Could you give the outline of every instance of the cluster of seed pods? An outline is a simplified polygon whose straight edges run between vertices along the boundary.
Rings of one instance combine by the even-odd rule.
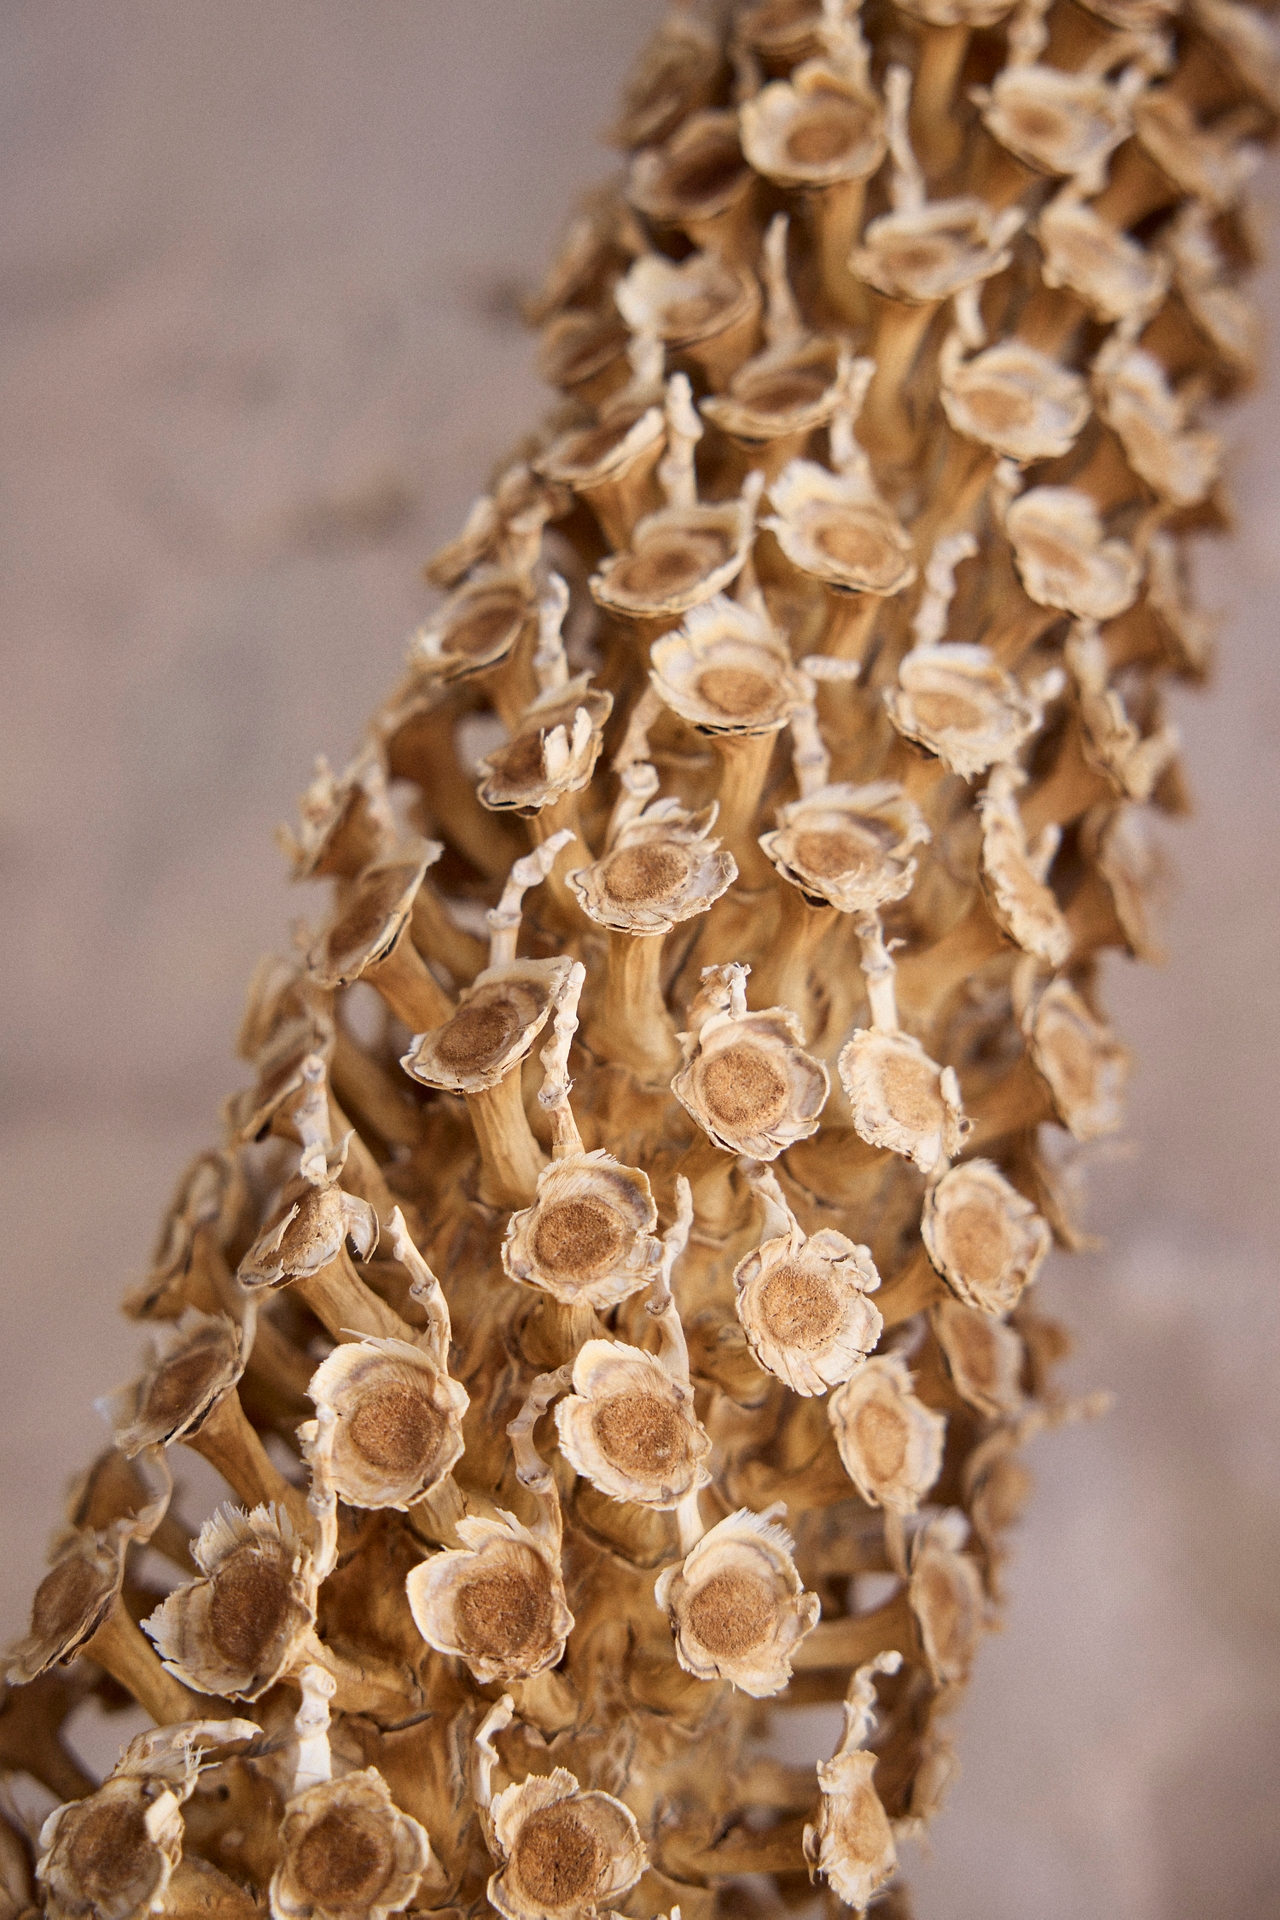
[[[150,1271],[125,1304],[152,1332],[141,1376],[103,1404],[114,1440],[77,1489],[23,1641],[10,1652],[0,1757],[57,1799],[35,1846],[0,1822],[0,1920],[40,1904],[57,1920],[168,1915],[344,1920],[415,1910],[539,1920],[780,1913],[819,1900],[907,1915],[896,1850],[930,1821],[956,1768],[946,1724],[1001,1602],[1005,1538],[1029,1490],[1021,1443],[1078,1410],[1052,1384],[1065,1337],[1031,1303],[1051,1243],[1072,1247],[1071,1154],[1119,1126],[1127,1058],[1097,1001],[1099,955],[1155,956],[1148,814],[1186,805],[1161,683],[1204,675],[1207,625],[1189,601],[1184,542],[1225,522],[1217,439],[1198,419],[1253,371],[1256,325],[1237,283],[1254,252],[1243,189],[1280,112],[1280,51],[1263,17],[1230,0],[761,0],[712,23],[677,7],[640,60],[614,133],[626,166],[580,213],[532,310],[557,404],[426,571],[442,598],[411,643],[405,676],[341,775],[321,764],[285,846],[296,878],[329,886],[289,954],[262,962],[238,1043],[252,1076],[177,1192]],[[125,1691],[154,1720],[100,1785],[85,1776],[59,1731],[87,1693],[118,1707]],[[202,1453],[235,1497],[193,1533],[172,1500],[177,1445]],[[786,1734],[788,1707],[844,1703],[839,1745],[801,1764]]]

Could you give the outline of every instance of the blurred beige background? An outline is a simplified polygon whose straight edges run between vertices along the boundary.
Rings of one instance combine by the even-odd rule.
[[[422,610],[417,565],[457,524],[491,463],[541,405],[513,295],[537,276],[573,194],[608,165],[593,143],[627,58],[661,11],[654,0],[9,0],[0,12],[0,353],[2,364],[0,875],[3,887],[4,1458],[0,1633],[20,1630],[64,1481],[103,1441],[92,1399],[130,1373],[138,1342],[114,1302],[147,1257],[156,1215],[187,1155],[215,1133],[218,1100],[238,1082],[229,1042],[251,964],[301,910],[271,839],[320,751],[345,757]],[[1075,1384],[1116,1390],[1113,1418],[1038,1443],[1039,1497],[1020,1544],[1006,1631],[988,1642],[960,1731],[964,1771],[924,1865],[910,1861],[922,1920],[1259,1920],[1280,1910],[1280,1162],[1276,1153],[1280,738],[1274,607],[1280,590],[1280,380],[1228,427],[1241,533],[1201,567],[1205,598],[1224,615],[1216,690],[1178,702],[1199,814],[1170,836],[1181,878],[1163,974],[1114,966],[1110,999],[1143,1064],[1132,1097],[1132,1148],[1094,1166],[1092,1219],[1109,1250],[1060,1265],[1043,1288],[1078,1335]],[[112,1757],[116,1725],[84,1729],[85,1750]],[[1264,309],[1280,294],[1274,270],[1259,283]]]

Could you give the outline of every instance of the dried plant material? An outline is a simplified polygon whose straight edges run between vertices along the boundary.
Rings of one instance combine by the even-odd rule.
[[[783,877],[813,901],[827,903],[845,913],[870,912],[907,896],[914,882],[919,862],[913,850],[929,842],[929,831],[918,808],[895,782],[881,782],[859,787],[846,784],[822,785],[779,809],[776,828],[760,837],[760,845]]]
[[[1214,408],[1256,373],[1260,329],[1243,284],[1257,249],[1245,187],[1280,116],[1280,41],[1239,0],[754,0],[676,4],[639,60],[614,129],[623,167],[582,205],[528,310],[555,398],[424,570],[440,598],[411,643],[407,671],[340,772],[320,762],[282,843],[293,876],[325,887],[314,925],[255,971],[237,1044],[249,1082],[226,1103],[222,1140],[184,1174],[127,1312],[159,1323],[138,1380],[103,1402],[118,1442],[78,1485],[8,1673],[2,1762],[56,1796],[38,1875],[0,1821],[0,1920],[143,1919],[377,1920],[401,1912],[580,1920],[796,1909],[806,1862],[826,1903],[906,1914],[895,1845],[924,1834],[957,1768],[946,1725],[1005,1595],[1009,1535],[1030,1492],[1021,1443],[1079,1411],[1053,1380],[1066,1334],[1020,1304],[1051,1244],[1088,1245],[1067,1194],[1070,1153],[1118,1128],[1128,1057],[1095,999],[1106,950],[1155,959],[1163,866],[1147,822],[1183,806],[1167,682],[1205,678],[1212,648],[1187,567],[1191,539],[1226,528]],[[97,1789],[63,1742],[71,1710],[130,1698],[156,1725]],[[767,1757],[781,1708],[845,1696],[844,1736],[814,1777]],[[172,1446],[197,1449],[243,1502],[191,1532],[169,1508]],[[157,1604],[162,1559],[181,1581]]]
[[[371,1766],[336,1780],[324,1780],[295,1795],[286,1806],[279,1830],[280,1863],[270,1882],[270,1904],[273,1920],[344,1920],[356,1915],[380,1920],[411,1905],[432,1859],[429,1839],[421,1824],[395,1806],[384,1778]]]
[[[488,1882],[488,1898],[505,1920],[591,1920],[637,1882],[648,1861],[633,1814],[618,1800],[603,1791],[582,1791],[574,1775],[557,1766],[548,1777],[532,1777],[496,1796],[491,1809],[495,1849],[502,1865]]]
[[[674,1510],[686,1496],[710,1479],[705,1463],[712,1443],[695,1415],[692,1391],[648,1352],[608,1340],[589,1340],[579,1351],[572,1370],[573,1392],[557,1404],[555,1418],[562,1452],[574,1470],[613,1500],[634,1502],[659,1510]]]
[[[851,1377],[876,1347],[884,1322],[869,1296],[881,1282],[868,1249],[827,1228],[807,1237],[791,1212],[770,1169],[761,1166],[752,1177],[765,1211],[760,1245],[741,1260],[734,1271],[738,1317],[750,1347],[760,1365],[802,1396],[819,1395]]]
[[[1123,1097],[1130,1066],[1130,1054],[1065,979],[1055,979],[1036,996],[1024,1019],[1030,1056],[1049,1087],[1058,1118],[1077,1140],[1089,1141],[1117,1131],[1123,1125]]]
[[[301,1657],[313,1630],[319,1574],[309,1548],[298,1538],[287,1515],[262,1506],[249,1513],[226,1506],[205,1523],[191,1552],[202,1577],[175,1590],[144,1624],[168,1671],[196,1692],[255,1702]]]
[[[1005,530],[1012,545],[1018,573],[1030,598],[1039,605],[1061,609],[1080,618],[1106,620],[1121,614],[1134,601],[1142,579],[1142,563],[1131,547],[1121,540],[1106,538],[1096,505],[1088,494],[1067,487],[1045,487],[1031,488],[1010,504],[1004,516]]]
[[[914,1513],[940,1474],[946,1419],[918,1400],[906,1361],[899,1353],[876,1354],[830,1397],[828,1407],[830,1422],[844,1468],[866,1502],[901,1514]]]
[[[978,1158],[951,1168],[928,1190],[920,1232],[931,1263],[959,1299],[978,1310],[999,1315],[1013,1308],[1025,1287],[1034,1281],[1052,1242],[1048,1226],[1028,1200],[1016,1190],[992,1163]]]
[[[340,1498],[355,1507],[405,1509],[432,1492],[463,1454],[462,1420],[469,1403],[465,1389],[418,1347],[391,1337],[339,1345],[313,1376],[308,1391],[315,1406],[332,1410],[333,1420],[325,1425],[327,1472]],[[318,1432],[301,1429],[308,1450],[319,1442]]]
[[[551,1162],[540,1177],[534,1205],[510,1217],[503,1245],[503,1267],[512,1279],[540,1290],[568,1306],[586,1304],[601,1312],[650,1284],[660,1263],[661,1247],[653,1232],[658,1216],[646,1175],[637,1169],[624,1167],[605,1152],[578,1153]]]
[[[672,1093],[718,1148],[759,1160],[772,1160],[788,1146],[815,1133],[829,1091],[830,1077],[823,1063],[803,1050],[803,1034],[796,1016],[784,1007],[749,1014],[745,999],[745,968],[731,965],[707,970],[699,994],[690,1009],[690,1030],[681,1037],[685,1064],[672,1082]]]
[[[1171,389],[1165,371],[1156,357],[1118,336],[1101,348],[1094,364],[1094,384],[1099,412],[1119,437],[1130,465],[1157,497],[1175,507],[1191,507],[1204,499],[1217,479],[1222,447],[1216,434],[1187,428],[1185,408]]]
[[[968,1679],[985,1621],[985,1603],[979,1570],[972,1557],[958,1549],[968,1530],[963,1516],[948,1512],[921,1530],[913,1540],[908,1594],[930,1672],[940,1685],[961,1684]]]
[[[931,1324],[957,1393],[971,1406],[994,1420],[1019,1413],[1024,1403],[1021,1378],[1024,1355],[1023,1344],[1014,1329],[988,1314],[978,1312],[953,1298],[939,1302],[931,1311]]]
[[[834,1893],[857,1913],[863,1913],[876,1892],[884,1886],[896,1869],[897,1858],[892,1829],[873,1782],[876,1756],[865,1747],[875,1716],[874,1676],[878,1673],[896,1674],[902,1662],[897,1650],[879,1655],[873,1661],[857,1669],[844,1705],[844,1732],[832,1759],[818,1764],[817,1775],[821,1798],[817,1822],[804,1830],[804,1851],[813,1871],[826,1878]]]
[[[494,1520],[468,1517],[457,1523],[464,1548],[437,1553],[411,1572],[407,1584],[409,1603],[420,1634],[436,1650],[462,1658],[480,1683],[529,1677],[559,1663],[574,1619],[566,1603],[558,1547],[502,1512]]]
[[[782,1690],[791,1677],[791,1654],[817,1621],[821,1607],[816,1595],[805,1592],[793,1560],[794,1540],[768,1516],[740,1510],[708,1531],[680,1565],[665,1569],[655,1585],[655,1599],[668,1613],[680,1666],[700,1680],[727,1680],[753,1698],[769,1698]]]

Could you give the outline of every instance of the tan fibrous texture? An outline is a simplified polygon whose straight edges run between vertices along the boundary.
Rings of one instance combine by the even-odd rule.
[[[0,1712],[4,1767],[29,1772],[60,1804],[32,1845],[4,1824],[3,1910],[123,1920],[148,1912],[376,1917],[411,1909],[541,1920],[798,1909],[813,1898],[906,1914],[897,1848],[927,1825],[955,1771],[948,1720],[1003,1601],[1007,1535],[1029,1491],[1021,1442],[1077,1411],[1052,1380],[1066,1337],[1032,1305],[1049,1246],[1082,1244],[1068,1204],[1072,1155],[1119,1126],[1128,1058],[1098,999],[1102,954],[1158,957],[1149,815],[1186,806],[1163,688],[1207,672],[1206,624],[1189,595],[1186,540],[1227,524],[1218,441],[1203,415],[1252,376],[1257,326],[1238,284],[1255,250],[1243,189],[1280,112],[1280,50],[1263,15],[1222,0],[763,0],[669,15],[628,86],[613,134],[622,168],[582,209],[531,312],[557,399],[425,574],[441,595],[345,772],[321,764],[284,846],[310,903],[292,952],[258,969],[238,1045],[251,1071],[216,1144],[183,1175],[150,1272],[125,1303],[152,1331],[139,1376],[104,1402],[117,1439],[75,1492]],[[96,1788],[61,1739],[64,1718],[89,1692],[118,1705],[124,1688],[158,1724]],[[231,1497],[195,1534],[167,1507],[180,1446],[215,1465]],[[779,1708],[844,1702],[837,1751],[778,1758]]]

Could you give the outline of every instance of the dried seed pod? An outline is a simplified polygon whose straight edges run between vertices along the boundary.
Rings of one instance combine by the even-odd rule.
[[[795,1541],[768,1516],[739,1510],[708,1531],[680,1564],[665,1569],[654,1586],[657,1604],[668,1612],[679,1665],[701,1680],[727,1680],[753,1698],[768,1698],[782,1691],[791,1677],[791,1654],[817,1621],[821,1607],[817,1595],[806,1592],[794,1564]]]
[[[394,1338],[369,1339],[338,1346],[313,1376],[307,1392],[317,1408],[329,1407],[335,1419],[326,1427],[327,1469],[339,1497],[355,1507],[406,1509],[433,1491],[463,1454],[462,1420],[470,1400],[465,1390],[416,1346]],[[301,1430],[308,1459],[319,1438],[314,1428]]]
[[[731,885],[738,875],[732,856],[712,836],[718,810],[715,805],[699,814],[688,811],[673,799],[658,799],[626,819],[611,835],[607,850],[596,863],[568,873],[567,882],[587,917],[609,930],[640,937],[665,935],[677,924],[707,910]]]
[[[681,1037],[685,1064],[672,1082],[672,1093],[718,1148],[759,1160],[772,1160],[787,1147],[815,1132],[831,1084],[826,1066],[802,1049],[803,1036],[797,1017],[784,1007],[749,1014],[745,1001],[746,969],[737,964],[705,970],[702,987],[690,1010],[690,1031]]]
[[[1014,1330],[988,1314],[980,1313],[952,1298],[937,1303],[931,1310],[931,1324],[957,1393],[971,1406],[993,1419],[1019,1414],[1025,1402],[1020,1382],[1024,1356],[1023,1343]]]
[[[557,1766],[548,1777],[533,1776],[498,1795],[491,1804],[494,1847],[501,1864],[488,1883],[488,1898],[505,1920],[592,1920],[638,1881],[648,1861],[634,1816],[619,1800],[601,1790],[583,1791],[574,1775]]]
[[[148,1446],[172,1443],[196,1428],[221,1398],[235,1387],[244,1370],[246,1341],[244,1330],[227,1315],[213,1316],[188,1308],[171,1329],[153,1340],[151,1360],[143,1376],[109,1403],[108,1414],[118,1447],[129,1459]]]
[[[567,1606],[558,1550],[507,1513],[493,1519],[463,1518],[456,1529],[465,1547],[437,1553],[410,1572],[407,1583],[408,1601],[420,1634],[436,1650],[462,1658],[479,1682],[527,1678],[559,1663],[574,1619]]]
[[[314,1627],[319,1571],[308,1547],[299,1539],[287,1515],[263,1506],[249,1512],[226,1506],[204,1524],[192,1552],[202,1577],[176,1589],[143,1624],[168,1671],[198,1693],[255,1702],[301,1659]]]
[[[783,877],[814,901],[822,901],[846,913],[869,912],[908,895],[918,866],[913,851],[931,837],[919,810],[896,783],[885,781],[859,787],[846,784],[824,785],[777,810],[777,828],[760,836],[760,845]]]
[[[709,102],[721,66],[721,49],[710,30],[682,7],[673,7],[642,50],[626,83],[619,116],[610,133],[611,142],[625,149],[646,146],[662,139],[688,115]]]
[[[403,857],[393,857],[366,867],[309,957],[310,972],[317,985],[329,991],[364,977],[378,990],[394,1014],[414,1032],[437,1023],[451,1011],[450,1001],[413,946],[410,936],[412,908],[427,869],[445,850],[440,842],[428,842]]]
[[[869,1251],[828,1228],[806,1237],[787,1205],[771,1169],[760,1167],[751,1175],[766,1212],[760,1245],[741,1260],[734,1271],[737,1313],[750,1348],[761,1365],[803,1396],[817,1395],[848,1379],[873,1351],[883,1329],[882,1317],[868,1296],[881,1282]]]
[[[1067,454],[1089,418],[1090,406],[1087,383],[1044,352],[1015,338],[1000,341],[965,359],[962,334],[957,329],[948,335],[939,354],[939,398],[949,423],[959,433],[1022,465]]]
[[[1157,497],[1175,507],[1191,507],[1204,499],[1216,481],[1221,457],[1221,442],[1215,433],[1187,428],[1185,407],[1171,389],[1164,367],[1154,356],[1122,337],[1122,329],[1100,350],[1094,362],[1093,381],[1099,414],[1117,434],[1132,469],[1148,484]]]
[[[1026,829],[1015,795],[1027,784],[1022,770],[1006,765],[994,767],[978,803],[982,829],[981,878],[987,902],[998,925],[1024,950],[1054,967],[1061,965],[1070,951],[1072,935],[1046,877],[1062,836],[1056,826],[1045,827],[1034,846],[1028,844]]]
[[[1029,596],[1039,605],[1061,609],[1082,618],[1105,620],[1117,616],[1133,603],[1142,579],[1142,561],[1123,540],[1105,538],[1098,509],[1088,494],[1066,487],[1034,487],[1009,504],[1004,517],[1005,530],[1012,545],[1018,573]]]
[[[534,1205],[510,1216],[503,1245],[503,1267],[511,1279],[539,1289],[568,1306],[586,1304],[601,1312],[650,1284],[660,1263],[661,1247],[653,1232],[658,1217],[647,1177],[637,1169],[624,1167],[603,1151],[570,1155],[552,1162],[540,1175]]]
[[[320,1185],[300,1176],[288,1183],[259,1235],[240,1263],[237,1276],[245,1289],[274,1288],[313,1275],[340,1258],[349,1242],[360,1259],[367,1259],[378,1242],[378,1221],[371,1206],[327,1178]]]
[[[740,147],[737,113],[721,109],[708,109],[690,114],[660,147],[647,147],[632,159],[627,192],[632,205],[658,226],[677,227],[697,245],[730,255],[739,232],[749,232],[754,175]]]
[[[681,626],[656,642],[651,651],[653,684],[664,703],[688,723],[709,734],[748,737],[775,733],[785,726],[804,691],[784,649],[761,615],[719,596],[706,605],[692,609]]]
[[[297,879],[337,876],[352,878],[370,863],[381,859],[395,840],[395,822],[387,796],[384,769],[375,747],[365,747],[340,776],[334,776],[325,757],[317,757],[314,779],[299,801],[300,829],[297,836],[284,827],[278,835]]]
[[[916,646],[901,660],[896,688],[885,689],[884,703],[892,723],[904,736],[936,754],[951,771],[972,778],[994,765],[1012,760],[1041,725],[1045,705],[1063,685],[1057,670],[1024,688],[996,662],[987,647],[949,642],[943,646]]]
[[[660,338],[670,353],[699,366],[713,383],[747,355],[756,342],[763,298],[755,274],[727,264],[714,253],[696,252],[678,264],[652,252],[638,258],[614,290],[617,309],[634,333]]]
[[[692,1391],[648,1352],[614,1341],[595,1339],[583,1344],[572,1367],[573,1392],[557,1404],[555,1418],[562,1452],[574,1470],[613,1500],[634,1502],[660,1511],[674,1510],[686,1496],[711,1478],[704,1463],[712,1443],[695,1415]]]
[[[906,1360],[896,1352],[873,1356],[829,1398],[828,1409],[830,1423],[844,1467],[865,1501],[898,1514],[914,1513],[940,1473],[946,1420],[917,1399]]]
[[[1058,1117],[1077,1140],[1088,1141],[1115,1132],[1123,1125],[1123,1095],[1130,1068],[1130,1054],[1066,980],[1056,978],[1035,995],[1022,1020],[1031,1058],[1050,1089]]]
[[[1113,227],[1081,199],[1074,184],[1070,184],[1041,210],[1035,229],[1043,255],[1041,274],[1046,287],[1070,289],[1098,320],[1136,325],[1154,313],[1164,296],[1170,279],[1170,262]]]
[[[374,1766],[334,1779],[324,1780],[295,1795],[285,1808],[279,1834],[280,1860],[269,1885],[272,1920],[379,1920],[412,1904],[431,1861],[430,1843],[425,1828],[395,1805],[384,1778]]]
[[[527,708],[518,729],[509,741],[477,762],[481,777],[477,790],[481,803],[494,811],[512,811],[527,816],[541,811],[565,795],[581,791],[591,779],[602,743],[604,725],[612,708],[612,696],[590,687],[590,675],[582,674],[567,684],[549,689]]]
[[[898,1863],[891,1825],[872,1781],[877,1757],[864,1746],[874,1723],[876,1673],[896,1673],[901,1665],[901,1654],[890,1650],[857,1669],[844,1704],[844,1732],[832,1759],[818,1764],[817,1777],[821,1798],[817,1822],[804,1828],[804,1852],[812,1870],[826,1879],[836,1895],[856,1912],[863,1913],[871,1899],[893,1874]]]
[[[983,1312],[1001,1314],[1015,1305],[1025,1287],[1034,1281],[1052,1242],[1047,1223],[990,1161],[978,1159],[953,1167],[928,1189],[920,1231],[931,1263],[960,1300]]]
[[[912,1542],[909,1602],[916,1621],[929,1670],[939,1685],[962,1684],[969,1676],[986,1616],[981,1577],[972,1557],[959,1550],[968,1529],[963,1516],[949,1511],[921,1530]]]

